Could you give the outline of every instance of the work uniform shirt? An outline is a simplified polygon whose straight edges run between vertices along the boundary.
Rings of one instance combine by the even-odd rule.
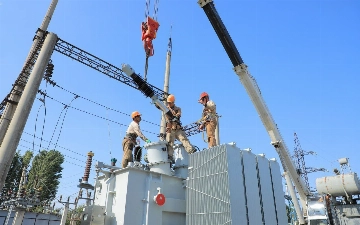
[[[217,117],[216,114],[216,107],[215,103],[211,100],[209,100],[205,105],[203,109],[202,117],[204,122],[209,121],[215,121]]]
[[[166,114],[166,118],[167,130],[168,128],[170,129],[177,130],[175,129],[180,129],[181,127],[181,125],[177,122],[171,121],[171,119],[166,113],[165,116]],[[175,107],[175,103],[173,107],[168,107],[170,111],[171,111],[173,115],[177,117],[179,120],[181,116],[181,108],[176,106]]]
[[[146,141],[147,139],[142,133],[140,129],[140,128],[139,124],[134,121],[132,121],[129,125],[127,130],[126,132],[126,136],[134,141],[135,141],[138,136],[143,140]]]

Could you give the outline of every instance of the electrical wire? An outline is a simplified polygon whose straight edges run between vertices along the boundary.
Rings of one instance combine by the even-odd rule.
[[[56,124],[51,138],[50,141],[51,142],[53,137],[55,133],[61,117],[63,112],[64,112],[65,109],[65,112],[62,122],[59,132],[57,140],[55,144],[55,149],[57,146],[57,145],[59,138],[61,134],[62,129],[65,118],[67,114],[68,108],[71,107],[72,102],[77,98],[76,94],[73,99],[69,102],[71,103],[67,105],[68,104],[61,103],[65,106],[64,107],[61,112],[59,116],[58,120]],[[41,91],[42,95],[50,97],[45,93],[47,92],[42,92]],[[50,148],[50,144],[49,142],[48,149]]]
[[[86,157],[85,155],[79,153],[64,147],[60,146],[57,146],[60,148],[76,154],[81,156]],[[22,133],[24,133],[31,136],[31,134],[25,131]],[[53,144],[52,142],[48,141],[43,139],[43,141]],[[41,139],[40,138],[36,136],[37,139]]]
[[[60,153],[63,155],[71,159],[76,160],[83,163],[87,163],[85,161],[78,159],[64,154],[65,153]],[[32,142],[23,139],[21,138],[20,140],[24,142],[32,144],[30,143]],[[26,148],[29,148],[27,146],[21,145],[19,143],[19,146]],[[40,146],[36,144],[34,144],[37,146]]]
[[[40,144],[38,152],[40,152],[41,148],[42,140],[44,129],[45,124],[46,120],[46,112],[45,97],[44,98],[44,99],[37,98],[44,104],[41,104],[39,108],[36,116],[35,125],[35,129],[33,137],[33,146],[32,153],[34,153],[35,134],[36,134],[37,127],[36,123],[37,124],[38,117],[39,115],[40,110],[44,105],[44,115],[45,113],[44,117],[42,129],[40,141]]]
[[[58,84],[54,84],[54,87],[56,87],[77,97],[92,103],[107,109],[118,113],[121,114],[128,116],[130,116],[131,115],[120,111],[104,105],[102,104],[89,99],[81,96],[60,86]],[[147,120],[142,119],[142,122],[144,122],[160,127],[161,125],[155,123]]]
[[[108,128],[109,140],[109,145],[110,159],[112,158],[112,152],[111,149],[112,151],[111,141],[111,137],[110,126],[109,121],[107,121]],[[106,109],[106,114],[108,120],[108,118],[108,109]]]
[[[119,125],[127,127],[128,125],[123,124],[119,122],[105,118],[102,116],[97,115],[93,113],[88,112],[84,110],[80,109],[77,108],[69,105],[67,105],[64,103],[58,100],[57,100],[50,96],[46,94],[46,96],[52,100],[61,104],[68,107],[87,114],[102,119],[112,122]],[[159,135],[155,133],[150,131],[145,130],[141,130],[143,131],[151,134],[157,135]]]

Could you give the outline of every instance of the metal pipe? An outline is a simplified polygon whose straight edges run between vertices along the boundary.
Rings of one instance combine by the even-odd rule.
[[[65,225],[67,219],[67,215],[69,207],[69,201],[65,203],[65,205],[63,213],[61,219],[60,225]]]
[[[293,202],[296,213],[298,217],[299,222],[301,225],[305,224],[305,222],[302,211],[299,204],[294,187],[292,183],[289,175],[288,172],[285,172],[283,173],[285,178],[288,189],[289,192]]]
[[[220,145],[219,129],[219,118],[221,117],[217,116],[217,125],[215,131],[215,133],[216,145]]]
[[[36,35],[27,57],[23,66],[24,73],[22,71],[17,80],[21,80],[21,83],[26,84],[28,78],[28,74],[30,74],[30,70],[27,66],[33,54],[36,50],[39,43],[43,36],[43,31],[47,30],[49,24],[52,17],[57,4],[59,0],[52,0],[52,1],[44,18],[40,27],[42,31],[38,31],[37,31]],[[17,105],[12,103],[7,103],[2,115],[0,119],[0,145],[1,145],[11,120],[14,114]],[[20,93],[24,90],[24,87],[15,83],[14,88],[15,92],[10,94],[9,100],[12,102],[19,102],[21,95],[17,94]]]
[[[19,102],[18,105],[8,129],[7,133],[0,148],[0,190],[3,188],[7,174],[9,170],[12,160],[8,160],[13,158],[21,136],[32,107],[43,76],[44,72],[52,54],[55,45],[58,38],[56,34],[52,33],[48,33],[41,50],[38,58],[31,73],[27,84],[25,87],[22,97]]]
[[[163,89],[165,93],[169,93],[169,84],[170,70],[171,54],[172,42],[170,37],[169,40],[169,47],[167,52],[166,61],[165,72],[164,85],[164,89]],[[162,140],[162,141],[166,139],[166,122],[165,113],[163,110],[161,114],[162,114],[160,126],[160,140]],[[166,100],[164,100],[164,104],[166,104]]]

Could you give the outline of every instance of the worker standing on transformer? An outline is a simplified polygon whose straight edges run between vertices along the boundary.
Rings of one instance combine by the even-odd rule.
[[[200,123],[199,129],[202,130],[206,128],[208,147],[209,148],[216,146],[215,131],[217,124],[217,120],[216,107],[215,103],[211,100],[210,101],[208,93],[204,92],[200,94],[200,98],[198,102],[204,105],[203,111],[202,113],[202,117],[200,121],[201,125]]]
[[[132,152],[134,148],[137,144],[136,143],[136,139],[138,136],[147,143],[148,143],[152,142],[144,136],[141,131],[140,128],[139,124],[141,120],[141,115],[138,111],[134,111],[131,115],[131,117],[133,120],[128,127],[127,131],[122,143],[124,153],[123,154],[122,164],[122,168],[126,168],[128,164],[128,162],[133,162],[133,156]]]
[[[179,140],[183,145],[186,151],[190,154],[195,152],[196,150],[190,143],[185,133],[182,129],[181,122],[180,123],[181,112],[181,108],[176,106],[175,105],[175,99],[174,95],[169,95],[167,98],[167,106],[169,110],[170,110],[174,117],[175,118],[170,118],[167,114],[166,117],[166,140],[168,143],[168,156],[171,161],[173,161],[174,160],[173,155],[174,152],[173,147],[175,139]]]

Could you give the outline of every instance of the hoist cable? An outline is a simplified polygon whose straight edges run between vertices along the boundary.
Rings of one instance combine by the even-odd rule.
[[[149,16],[150,12],[149,13],[150,0],[146,0],[145,15],[145,22],[147,18]]]
[[[146,54],[145,66],[144,79],[145,83],[147,80],[147,76],[148,68],[148,64],[149,54]]]
[[[157,20],[157,18],[158,8],[159,0],[155,0],[154,7],[154,20],[158,21]]]

